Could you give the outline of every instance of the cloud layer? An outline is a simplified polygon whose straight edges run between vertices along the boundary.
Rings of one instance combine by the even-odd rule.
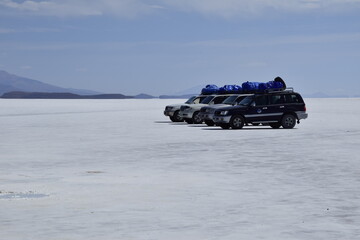
[[[240,16],[258,16],[267,13],[268,10],[272,10],[286,12],[305,12],[314,11],[335,13],[360,9],[360,0],[265,0],[170,0],[42,0],[38,1],[34,0],[19,1],[9,0],[0,0],[0,8],[28,14],[63,17],[70,16],[76,17],[81,16],[90,16],[109,15],[123,17],[135,17],[155,13],[158,11],[171,11],[192,12],[207,15],[221,16],[226,18]]]

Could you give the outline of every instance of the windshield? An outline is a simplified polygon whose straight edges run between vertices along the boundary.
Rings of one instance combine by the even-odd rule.
[[[238,105],[248,106],[253,100],[254,97],[252,96],[248,96],[246,97],[241,101],[240,101]]]
[[[233,103],[236,99],[238,96],[236,95],[232,96],[230,96],[225,99],[222,103],[224,104],[228,104],[229,105],[233,104]]]
[[[205,104],[207,104],[212,101],[210,100],[213,100],[214,96],[207,96],[207,97],[203,99],[200,103]]]
[[[197,96],[193,96],[189,98],[185,103],[187,104],[191,104],[194,100],[196,97]]]

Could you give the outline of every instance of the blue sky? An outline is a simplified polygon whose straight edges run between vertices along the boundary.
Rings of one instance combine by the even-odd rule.
[[[102,0],[53,0],[31,1],[0,0],[0,69],[16,74],[63,87],[80,88],[110,93],[138,94],[143,92],[155,95],[175,93],[194,86],[209,84],[240,84],[245,81],[268,81],[277,76],[284,78],[288,85],[303,93],[324,92],[330,94],[360,94],[360,0]]]

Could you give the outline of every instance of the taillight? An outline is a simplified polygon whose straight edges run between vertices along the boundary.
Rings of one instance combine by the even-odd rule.
[[[306,105],[304,105],[304,110],[306,113]]]

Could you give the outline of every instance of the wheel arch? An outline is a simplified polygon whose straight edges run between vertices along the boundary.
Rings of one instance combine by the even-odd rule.
[[[299,119],[296,113],[292,111],[287,111],[283,113],[282,116],[283,117],[286,115],[293,115],[298,121]]]

